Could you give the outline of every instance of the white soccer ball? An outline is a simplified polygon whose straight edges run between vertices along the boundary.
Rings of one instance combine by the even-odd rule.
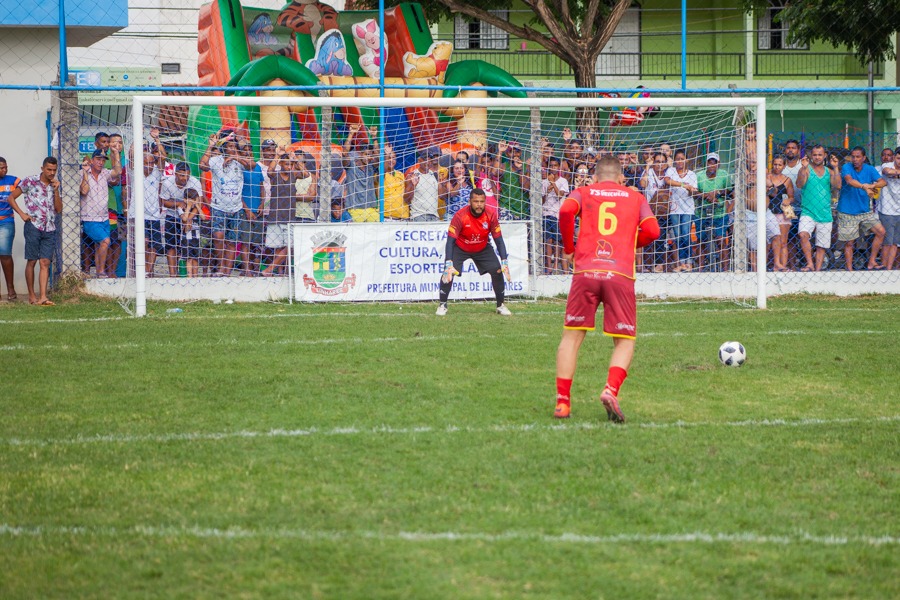
[[[719,349],[718,356],[721,363],[726,366],[733,367],[739,367],[746,361],[746,351],[744,347],[741,343],[734,341],[722,343]]]

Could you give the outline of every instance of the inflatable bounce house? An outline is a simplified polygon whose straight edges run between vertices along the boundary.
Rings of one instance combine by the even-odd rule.
[[[370,85],[368,89],[351,88],[320,91],[334,97],[377,97],[381,56],[378,11],[338,11],[316,0],[294,0],[278,11],[241,6],[239,0],[215,0],[201,8],[199,22],[199,86],[265,86],[273,88],[259,95],[295,97],[319,95],[320,89],[309,92],[278,90],[283,86]],[[510,74],[478,59],[450,63],[452,43],[433,41],[421,5],[409,2],[385,11],[386,60],[384,66],[385,86],[488,86],[518,88],[522,85]],[[303,107],[205,107],[190,107],[188,148],[189,160],[196,165],[205,148],[207,138],[225,128],[243,131],[258,149],[262,140],[273,139],[281,146],[305,147],[317,157],[320,145],[320,110]],[[398,151],[398,169],[414,158],[417,150],[433,146],[476,147],[486,140],[487,113],[485,109],[449,109],[437,113],[430,109],[410,107],[384,110],[385,137]],[[353,108],[335,110],[332,144],[340,144],[345,125],[362,124],[357,135],[366,137],[368,128],[379,124],[378,110]],[[467,96],[486,97],[489,92],[407,88],[385,89],[385,96],[414,98]],[[524,92],[511,91],[508,96],[525,97]],[[241,96],[258,92],[236,92]]]

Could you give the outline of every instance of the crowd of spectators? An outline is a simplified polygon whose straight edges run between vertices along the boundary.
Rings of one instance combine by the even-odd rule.
[[[427,147],[416,151],[415,163],[400,171],[397,153],[390,143],[379,148],[377,128],[351,124],[345,128],[345,142],[335,156],[325,185],[317,156],[264,139],[258,148],[238,131],[226,130],[211,136],[194,175],[186,162],[170,163],[156,128],[138,152],[143,167],[146,268],[148,276],[157,275],[156,257],[164,257],[168,276],[270,276],[284,273],[292,223],[404,221],[422,222],[448,220],[467,203],[474,189],[484,190],[487,205],[504,220],[539,220],[543,274],[570,272],[562,250],[558,222],[560,204],[571,191],[591,182],[596,161],[610,151],[621,161],[626,184],[644,193],[664,232],[660,239],[638,255],[638,271],[650,273],[733,270],[736,222],[745,225],[748,269],[755,269],[756,228],[755,173],[757,169],[755,127],[747,126],[743,160],[724,166],[718,152],[697,155],[666,141],[634,148],[597,149],[581,141],[570,129],[563,129],[559,148],[546,138],[539,139],[540,172],[532,173],[532,165],[515,138],[474,147]],[[873,166],[862,147],[853,148],[849,154],[788,140],[770,162],[765,176],[767,268],[774,271],[817,271],[827,269],[895,269],[900,238],[900,153],[886,148]],[[81,183],[82,268],[97,277],[123,276],[126,223],[135,147],[125,150],[121,135],[97,133],[94,152],[84,159]],[[743,182],[743,210],[735,212],[736,181]],[[0,225],[9,225],[11,218],[0,199]],[[5,256],[0,255],[4,276],[12,271]],[[531,202],[533,186],[540,194],[540,207]]]

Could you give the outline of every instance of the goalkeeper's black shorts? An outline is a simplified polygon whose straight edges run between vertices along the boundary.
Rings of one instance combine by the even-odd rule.
[[[467,259],[471,259],[481,275],[490,272],[497,272],[502,268],[498,257],[493,248],[490,244],[486,245],[481,251],[473,253],[467,252],[460,248],[454,244],[452,248],[453,254],[452,260],[454,268],[461,274],[463,265]]]

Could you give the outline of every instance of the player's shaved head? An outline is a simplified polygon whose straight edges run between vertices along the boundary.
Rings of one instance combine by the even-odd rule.
[[[595,176],[598,181],[611,181],[618,182],[623,173],[621,163],[615,155],[607,154],[596,161]]]

